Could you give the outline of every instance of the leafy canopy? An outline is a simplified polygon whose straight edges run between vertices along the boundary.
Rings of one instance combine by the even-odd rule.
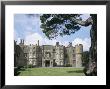
[[[80,29],[81,27],[82,26],[78,24],[71,18],[79,19],[77,20],[82,20],[80,16],[82,14],[44,14],[40,16],[41,23],[41,27],[44,34],[45,33],[46,36],[50,39],[55,38],[60,35],[60,36],[73,34],[74,33]]]

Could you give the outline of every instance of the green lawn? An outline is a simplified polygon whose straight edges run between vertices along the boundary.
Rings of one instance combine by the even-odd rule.
[[[68,67],[64,68],[31,68],[19,70],[19,72],[18,76],[84,76],[83,69],[84,68],[71,68],[73,67],[69,68],[71,67],[67,68]]]

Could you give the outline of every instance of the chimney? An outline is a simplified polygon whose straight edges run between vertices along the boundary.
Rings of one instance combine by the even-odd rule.
[[[20,43],[22,43],[22,39],[20,39]]]
[[[59,46],[59,42],[56,42],[56,46]]]
[[[23,45],[24,44],[24,40],[22,40]]]
[[[38,47],[39,45],[39,39],[38,41]]]
[[[72,46],[72,42],[69,42],[69,46]]]

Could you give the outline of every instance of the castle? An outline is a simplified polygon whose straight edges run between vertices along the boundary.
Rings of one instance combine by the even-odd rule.
[[[58,44],[60,43],[58,42],[57,41],[55,46],[51,45],[44,45],[40,46],[39,43],[39,39],[38,42],[36,45],[29,44],[31,45],[26,45],[25,46],[24,41],[25,40],[21,39],[21,42],[17,45],[15,41],[14,42],[14,67],[24,66],[31,65],[34,67],[62,67],[66,66],[77,67],[82,67],[82,61],[83,45],[81,44],[77,45],[76,44],[74,48],[72,45],[72,43],[68,43],[70,44],[66,47],[62,45]]]

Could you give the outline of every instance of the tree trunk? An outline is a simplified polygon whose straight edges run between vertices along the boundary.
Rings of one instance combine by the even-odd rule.
[[[85,21],[79,20],[75,18],[70,18],[77,23],[82,26],[87,26],[92,25],[90,32],[91,42],[91,46],[89,50],[90,54],[89,52],[89,62],[85,68],[84,67],[84,71],[85,75],[91,75],[96,76],[97,74],[97,16],[98,15],[94,14],[89,15],[92,17],[90,17]]]
[[[97,16],[98,15],[94,14],[95,15],[91,14],[91,17],[93,21],[92,27],[90,31],[91,42],[91,46],[89,52],[90,52],[89,57],[89,61],[88,66],[85,67],[84,72],[86,75],[91,76],[96,76],[97,74]]]

